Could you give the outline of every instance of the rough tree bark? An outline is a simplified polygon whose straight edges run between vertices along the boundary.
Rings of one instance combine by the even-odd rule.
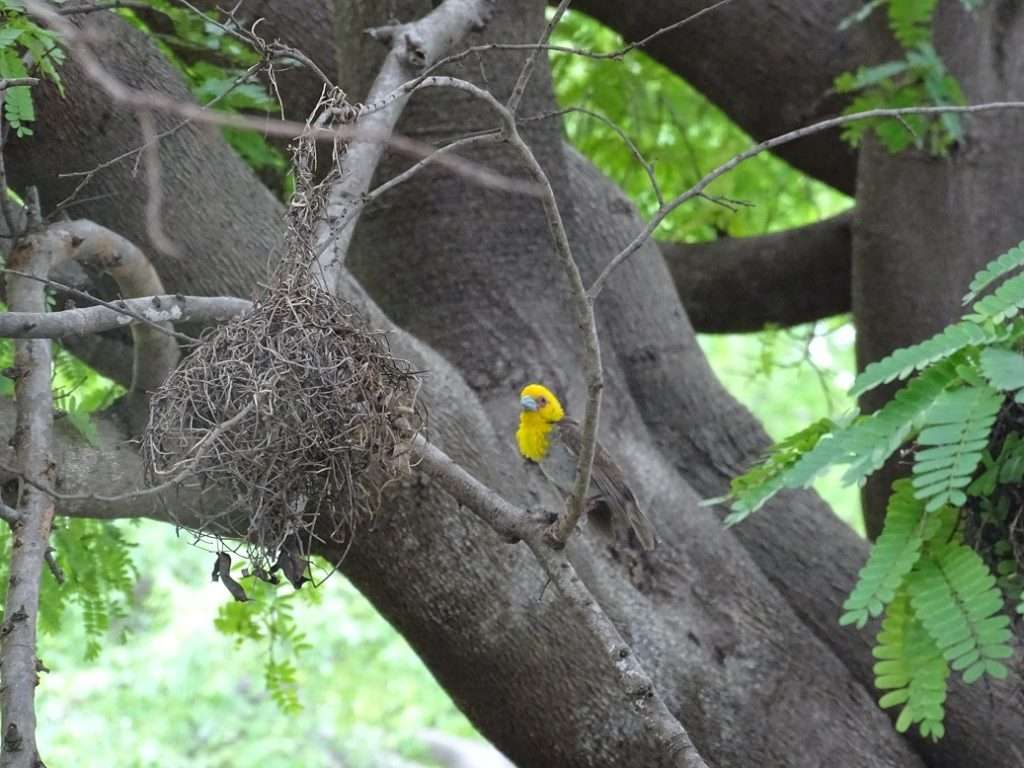
[[[792,494],[732,533],[696,501],[721,492],[728,476],[764,446],[764,435],[748,413],[724,392],[706,365],[663,262],[651,245],[615,276],[598,303],[608,381],[602,440],[616,446],[658,528],[663,543],[651,557],[585,534],[570,543],[573,559],[701,750],[714,765],[1009,766],[1024,730],[1019,704],[1005,688],[951,698],[947,738],[939,745],[912,745],[895,735],[870,694],[870,659],[865,636],[834,626],[839,607],[866,549],[812,494]],[[477,477],[524,505],[552,501],[520,467],[511,439],[517,389],[528,380],[550,381],[571,404],[584,401],[576,339],[539,206],[532,199],[485,192],[436,169],[400,188],[369,211],[357,232],[346,296],[364,307],[374,324],[406,328],[393,334],[394,349],[432,371],[426,385],[433,439]],[[644,760],[638,719],[620,706],[598,655],[575,637],[535,563],[520,547],[502,543],[427,479],[417,476],[396,492],[380,522],[362,534],[341,568],[405,636],[483,733],[521,765],[660,764]],[[161,142],[164,194],[183,257],[176,261],[151,251],[170,291],[248,296],[283,234],[283,209],[217,137],[189,126]],[[8,164],[15,184],[37,183],[50,206],[72,186],[56,172],[89,167],[138,143],[139,130],[71,66],[66,71],[68,99],[40,92],[38,137],[13,151]],[[556,188],[585,278],[589,279],[641,225],[619,191],[564,145],[554,124],[526,134]],[[102,423],[103,459],[63,433],[58,457],[64,487],[126,489],[137,485],[139,466],[116,423]],[[425,140],[493,126],[493,117],[455,93],[414,97],[399,131]],[[117,199],[83,201],[79,213],[145,243],[144,184],[122,163],[103,172],[98,183]],[[183,95],[184,87],[144,39],[98,13],[93,22],[112,35],[103,57],[127,79]],[[338,31],[344,84],[354,97],[364,92],[382,53],[359,32],[386,20],[376,4],[352,2]],[[504,4],[484,35],[495,41],[533,41],[544,23],[540,1]],[[66,513],[167,517],[166,508],[147,500],[120,504],[64,505]],[[497,53],[487,60],[488,87],[506,97],[522,56]],[[527,96],[530,112],[550,108],[550,85],[541,71]],[[476,158],[510,174],[519,168],[506,150]],[[429,4],[396,3],[403,19],[419,16]],[[0,403],[0,423],[10,424],[11,408]],[[392,173],[403,161],[391,158],[381,172]],[[470,80],[480,76],[475,65],[460,72]],[[196,514],[183,500],[176,501],[183,515]]]

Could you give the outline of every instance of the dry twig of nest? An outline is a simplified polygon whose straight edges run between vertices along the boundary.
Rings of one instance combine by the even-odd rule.
[[[325,185],[311,186],[311,173],[296,173],[306,189],[298,190],[290,211],[287,252],[272,281],[248,314],[210,332],[152,397],[150,420],[142,446],[149,480],[161,482],[185,472],[205,484],[221,486],[235,502],[218,512],[217,519],[247,520],[246,546],[253,572],[267,577],[288,537],[301,541],[306,552],[314,536],[349,543],[356,528],[376,512],[384,486],[408,471],[411,439],[425,426],[425,411],[417,400],[418,380],[409,363],[391,356],[385,333],[370,329],[354,306],[329,294],[313,279],[315,226],[323,207]],[[312,151],[300,145],[295,162],[308,162]]]

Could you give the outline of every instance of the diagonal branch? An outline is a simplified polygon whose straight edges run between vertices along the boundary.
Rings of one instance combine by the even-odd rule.
[[[706,188],[715,180],[749,159],[770,150],[816,134],[852,123],[879,118],[901,118],[908,115],[974,114],[988,112],[1024,109],[1024,101],[998,101],[966,106],[940,106],[874,109],[827,119],[783,134],[757,144],[734,156],[708,173],[689,189],[662,205],[639,234],[605,266],[586,293],[591,301],[597,298],[611,274],[627,259],[639,250],[669,214],[688,200],[703,194]]]
[[[429,14],[410,24],[388,28],[387,33],[391,46],[367,98],[370,103],[394,92],[419,70],[434,63],[471,31],[483,27],[491,11],[489,0],[447,0]],[[385,150],[385,142],[355,139],[348,145],[343,162],[344,172],[330,190],[326,212],[316,237],[316,246],[324,284],[332,291],[336,285],[364,202],[361,197],[368,191],[375,171]],[[405,92],[380,109],[358,115],[356,127],[357,136],[391,137],[410,94]]]
[[[514,85],[506,106],[513,116],[517,113],[521,100],[531,77],[538,57],[550,38],[556,26],[570,5],[571,0],[561,0],[549,19],[538,44],[529,51],[527,58]]]
[[[622,636],[598,605],[577,574],[565,550],[552,549],[546,540],[544,521],[539,522],[478,481],[438,448],[418,436],[415,446],[421,460],[420,467],[439,481],[442,487],[499,533],[523,540],[541,565],[548,577],[576,613],[582,625],[600,641],[608,656],[607,660],[631,706],[641,716],[646,730],[662,754],[670,758],[669,765],[691,768],[707,768],[705,763],[680,723],[670,712]]]

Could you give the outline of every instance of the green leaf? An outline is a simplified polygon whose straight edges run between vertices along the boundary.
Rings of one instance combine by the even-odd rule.
[[[931,511],[944,505],[961,506],[967,501],[964,492],[981,460],[989,433],[1003,402],[1003,395],[990,387],[968,387],[943,393],[925,415],[925,428],[917,435],[918,446],[934,446],[919,452],[915,457],[912,482],[915,489],[915,497],[926,501],[926,510]]]
[[[964,303],[969,304],[977,298],[979,294],[1007,273],[1012,271],[1024,263],[1024,243],[1019,243],[1005,253],[987,263],[983,269],[976,274],[971,282],[970,289],[964,297]]]
[[[889,24],[893,34],[903,47],[908,48],[931,39],[931,30],[932,18],[936,4],[936,0],[889,0]]]
[[[962,670],[965,682],[970,683],[985,674],[1002,675],[1005,671],[999,659],[1010,658],[1012,634],[1009,628],[1009,618],[1001,613],[1003,601],[994,576],[977,553],[969,547],[955,540],[938,542],[935,549],[919,560],[907,582],[914,614],[954,670]]]
[[[1006,349],[991,347],[983,350],[980,356],[981,371],[992,386],[1000,390],[1012,392],[1024,388],[1024,356],[1017,352]]]
[[[884,708],[902,706],[897,722],[897,730],[904,732],[917,722],[922,735],[937,739],[943,734],[944,703],[947,693],[947,682],[950,670],[938,647],[915,616],[906,589],[901,589],[889,605],[872,654],[879,660],[874,667],[876,688],[888,692],[881,697],[879,703]]]
[[[924,504],[915,498],[911,484],[905,478],[895,482],[888,504],[883,531],[872,547],[868,561],[860,571],[855,588],[843,605],[844,613],[839,622],[843,625],[854,623],[862,629],[870,618],[879,616],[901,587],[905,578],[919,558],[922,545]]]
[[[1000,323],[1015,316],[1024,304],[1024,275],[1017,275],[1006,280],[994,290],[991,294],[976,301],[972,307],[973,313],[967,316],[967,320],[981,323],[988,321],[995,323]]]
[[[885,383],[907,377],[916,370],[923,368],[935,362],[949,357],[965,347],[981,344],[995,338],[997,334],[971,322],[960,322],[949,326],[939,333],[924,342],[897,350],[882,360],[869,364],[856,379],[850,392],[851,396],[858,396],[871,389]]]
[[[842,482],[850,484],[858,482],[883,464],[887,458],[908,440],[917,423],[932,406],[948,386],[957,380],[957,359],[952,359],[932,366],[911,381],[887,404],[870,416],[860,418],[845,427],[823,432],[824,424],[819,423],[794,436],[798,446],[786,453],[784,461],[771,458],[734,480],[732,513],[726,520],[730,523],[738,522],[757,509],[781,489],[806,487],[825,471],[833,467],[849,465]]]

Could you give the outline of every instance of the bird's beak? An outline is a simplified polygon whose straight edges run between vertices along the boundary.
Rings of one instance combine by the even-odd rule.
[[[522,409],[530,411],[538,411],[538,405],[535,399],[529,396],[523,396],[520,401]]]

